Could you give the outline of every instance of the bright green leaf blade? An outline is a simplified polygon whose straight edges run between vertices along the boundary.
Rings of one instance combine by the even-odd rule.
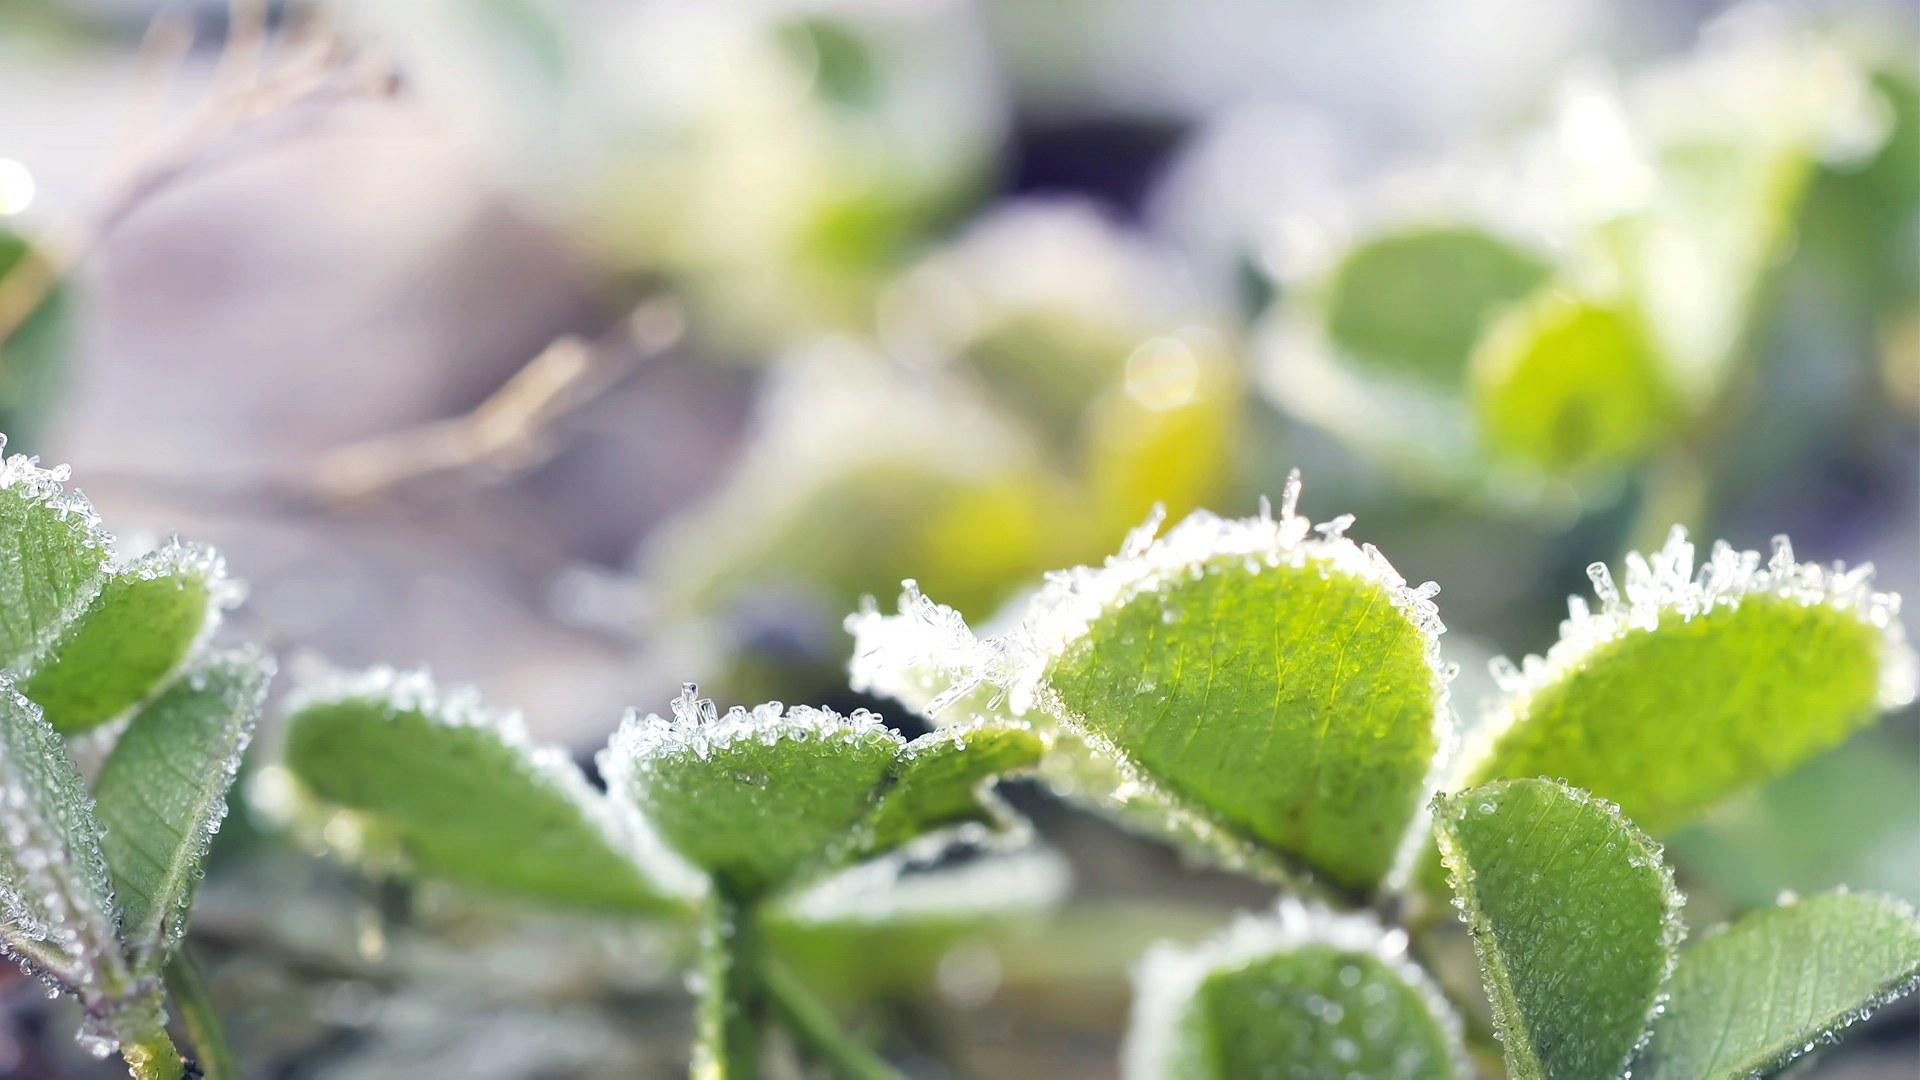
[[[1678,529],[1653,557],[1628,556],[1623,598],[1602,565],[1591,567],[1601,599],[1598,612],[1576,597],[1559,641],[1545,657],[1499,673],[1505,694],[1498,713],[1481,728],[1476,748],[1463,756],[1463,785],[1500,777],[1555,776],[1616,802],[1637,822],[1658,834],[1679,826],[1721,797],[1793,767],[1914,696],[1915,660],[1896,618],[1898,598],[1871,591],[1870,570],[1796,563],[1782,537],[1769,563],[1719,543],[1696,577],[1692,547]]]
[[[121,907],[121,936],[138,972],[157,973],[184,933],[187,914],[207,851],[226,814],[228,792],[257,719],[274,669],[271,660],[255,650],[237,650],[206,657],[161,695],[138,712],[104,764],[95,785],[97,811],[105,832],[102,843]]]
[[[470,690],[439,691],[425,674],[377,668],[356,677],[302,688],[290,707],[284,765],[314,798],[352,812],[374,839],[395,844],[416,871],[476,889],[546,904],[621,912],[664,913],[679,910],[685,889],[668,862],[647,848],[644,834],[591,786],[560,749],[533,745],[517,715],[488,712]]]
[[[1372,239],[1350,250],[1332,276],[1326,303],[1327,334],[1348,360],[1374,373],[1404,376],[1428,384],[1449,387],[1461,383],[1470,353],[1489,320],[1545,283],[1551,269],[1543,259],[1485,231],[1469,227],[1451,226],[1413,229]]]
[[[125,984],[125,963],[115,931],[115,908],[94,805],[60,737],[43,719],[37,708],[5,682],[0,680],[0,833],[8,841],[0,846],[0,929],[8,952],[69,987],[95,993]]]
[[[1673,430],[1679,418],[1677,401],[1647,330],[1633,311],[1551,292],[1513,311],[1490,331],[1474,354],[1472,369],[1474,405],[1481,435],[1493,458],[1530,470],[1565,476],[1577,476],[1615,469],[1640,459]]]
[[[110,558],[110,540],[85,496],[64,490],[67,469],[39,469],[34,459],[16,455],[0,463],[0,667],[15,671],[35,660],[97,591]]]
[[[1728,1080],[1775,1071],[1819,1045],[1837,1040],[1838,1034],[1873,1010],[1913,991],[1920,982],[1920,924],[1911,906],[1889,898],[1836,891],[1748,915],[1722,931],[1708,935],[1684,951],[1673,974],[1670,999],[1635,1074],[1655,1080]]]
[[[1433,981],[1407,957],[1404,933],[1385,931],[1368,916],[1334,914],[1285,900],[1274,918],[1242,918],[1226,934],[1193,948],[1162,945],[1149,952],[1136,980],[1138,995],[1125,1058],[1125,1074],[1143,1080],[1210,1080],[1275,1075],[1321,1078],[1369,1077],[1429,1080],[1471,1076],[1461,1043],[1460,1023]]]
[[[1678,911],[1682,902],[1657,848],[1613,807],[1582,792],[1545,779],[1499,781],[1436,800],[1436,822],[1441,852],[1474,944],[1511,1075],[1514,1079],[1620,1077],[1647,1030],[1684,932]]]
[[[1006,824],[1008,813],[985,789],[997,777],[1031,768],[1041,757],[1045,747],[1040,736],[1027,725],[978,723],[947,728],[912,741],[901,751],[895,767],[895,778],[862,827],[861,854],[874,854],[890,850],[926,833],[972,823],[998,827]]]
[[[855,828],[872,808],[905,741],[864,710],[845,718],[829,710],[768,704],[718,715],[711,702],[697,699],[690,688],[673,703],[673,718],[629,716],[601,756],[600,766],[613,798],[630,800],[671,849],[714,880],[722,892],[738,897],[762,896],[812,871],[829,869],[828,858],[846,849]]]
[[[1055,574],[1002,647],[1012,709],[1038,708],[1233,835],[1291,856],[1343,886],[1369,887],[1386,874],[1427,797],[1426,779],[1450,721],[1431,585],[1411,589],[1377,552],[1341,537],[1342,520],[1310,540],[1308,522],[1293,513],[1297,476],[1279,517],[1229,521],[1197,513],[1157,541],[1139,531],[1107,566]]]
[[[223,560],[209,549],[175,544],[144,557],[109,577],[89,604],[66,627],[22,685],[22,690],[43,709],[50,724],[67,735],[83,731],[114,719],[142,701],[175,672],[219,621],[221,609],[232,604],[236,587],[226,578]]]

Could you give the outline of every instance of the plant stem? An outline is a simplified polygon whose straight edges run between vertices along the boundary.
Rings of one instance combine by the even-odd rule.
[[[163,1026],[154,1026],[120,1038],[121,1052],[134,1080],[181,1080],[185,1073],[185,1063]]]
[[[757,970],[759,958],[751,909],[737,898],[716,891],[709,902],[701,935],[701,996],[696,1013],[696,1038],[691,1067],[692,1080],[757,1080],[759,1072],[759,1032],[767,1011],[764,989]]]
[[[847,1080],[901,1080],[902,1074],[869,1048],[843,1031],[827,1007],[775,959],[763,957],[760,972],[773,1008],[804,1048],[832,1068],[834,1074]]]
[[[201,973],[183,946],[168,963],[163,973],[167,989],[176,1006],[196,1063],[206,1080],[240,1080],[241,1074],[234,1059],[218,1016],[207,993]]]

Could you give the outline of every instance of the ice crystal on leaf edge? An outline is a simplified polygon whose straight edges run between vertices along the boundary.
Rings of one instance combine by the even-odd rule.
[[[1183,1010],[1209,976],[1266,958],[1315,946],[1375,960],[1414,991],[1441,1029],[1448,1045],[1456,1076],[1474,1076],[1464,1048],[1462,1022],[1435,980],[1409,956],[1406,931],[1385,928],[1368,912],[1338,912],[1286,896],[1270,915],[1241,914],[1219,935],[1195,947],[1164,943],[1151,947],[1134,970],[1136,993],[1127,1042],[1123,1050],[1123,1076],[1138,1078],[1161,1077],[1174,1049],[1171,1044]]]
[[[1112,801],[1123,806],[1139,796],[1171,815],[1170,830],[1192,836],[1234,866],[1281,879],[1297,878],[1296,870],[1278,865],[1140,769],[1123,750],[1072,713],[1046,686],[1049,669],[1104,616],[1139,596],[1205,574],[1209,566],[1238,562],[1250,568],[1312,565],[1377,585],[1421,637],[1435,705],[1431,722],[1436,752],[1386,880],[1390,885],[1411,875],[1427,831],[1429,802],[1452,758],[1456,729],[1448,688],[1456,670],[1442,658],[1439,641],[1445,629],[1433,600],[1440,587],[1431,581],[1412,587],[1371,543],[1356,543],[1345,535],[1354,518],[1343,514],[1317,526],[1296,511],[1303,484],[1298,469],[1289,472],[1277,516],[1264,499],[1258,516],[1232,520],[1198,510],[1161,535],[1165,512],[1158,508],[1124,539],[1119,551],[1101,564],[1050,572],[1012,629],[982,638],[974,633],[959,613],[924,596],[913,581],[904,582],[895,615],[884,614],[870,601],[845,621],[856,642],[848,672],[853,689],[891,697],[939,722],[943,711],[985,685],[994,688],[993,706],[1021,718],[1037,709],[1113,769]]]
[[[1561,623],[1559,637],[1544,655],[1528,655],[1518,664],[1498,656],[1488,666],[1500,693],[1471,733],[1449,773],[1454,787],[1492,755],[1500,740],[1525,716],[1528,704],[1537,694],[1579,671],[1602,649],[1631,635],[1655,631],[1664,617],[1674,615],[1688,621],[1722,608],[1734,608],[1750,596],[1774,596],[1808,607],[1827,606],[1851,614],[1880,633],[1882,650],[1877,704],[1890,711],[1915,700],[1920,664],[1899,620],[1900,596],[1872,589],[1874,569],[1870,562],[1850,568],[1841,562],[1825,565],[1797,561],[1786,535],[1774,536],[1770,558],[1717,541],[1696,571],[1695,550],[1684,527],[1675,525],[1662,547],[1650,554],[1629,553],[1624,560],[1623,582],[1618,585],[1605,563],[1596,562],[1587,567],[1597,604],[1578,594],[1569,598],[1569,617]]]

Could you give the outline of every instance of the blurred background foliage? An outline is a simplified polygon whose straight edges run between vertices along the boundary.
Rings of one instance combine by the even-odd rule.
[[[294,3],[10,0],[0,10],[0,425],[18,448],[72,463],[108,516],[216,541],[254,589],[244,632],[345,665],[422,661],[526,710],[545,738],[592,747],[628,704],[657,708],[687,678],[723,699],[846,703],[844,614],[912,578],[983,623],[1048,569],[1100,558],[1155,507],[1247,513],[1298,464],[1312,515],[1348,513],[1411,580],[1439,580],[1463,723],[1476,719],[1490,655],[1544,650],[1587,563],[1657,541],[1671,521],[1751,547],[1784,530],[1803,554],[1877,563],[1885,588],[1920,594],[1920,46],[1910,5],[1476,0],[1455,4],[957,0],[341,0]],[[302,852],[350,841],[319,824],[295,842],[243,814],[214,870],[195,932],[246,1055],[267,1076],[608,1076],[675,1072],[685,1018],[669,934],[544,922],[395,882],[368,884]],[[1107,1075],[1125,1016],[1127,964],[1150,939],[1200,935],[1258,896],[1028,792],[1015,795],[1073,870],[1002,882],[970,917],[781,924],[781,949],[840,989],[896,1056],[934,1075]],[[1845,881],[1920,900],[1920,736],[1912,712],[1714,813],[1672,845],[1696,920]],[[87,1075],[32,985],[7,983],[0,1075]],[[1837,1075],[1902,1075],[1914,1053],[1909,1012],[1832,1061]]]

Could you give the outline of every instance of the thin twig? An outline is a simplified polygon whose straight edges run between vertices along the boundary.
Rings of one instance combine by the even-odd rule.
[[[497,476],[518,473],[548,460],[556,447],[550,434],[557,423],[600,397],[643,362],[669,351],[680,339],[684,324],[677,302],[661,296],[639,305],[624,323],[623,341],[593,345],[569,334],[553,342],[484,401],[464,415],[342,446],[326,453],[306,472],[305,482],[326,502],[351,502],[393,491],[416,481],[455,472],[484,472]]]

